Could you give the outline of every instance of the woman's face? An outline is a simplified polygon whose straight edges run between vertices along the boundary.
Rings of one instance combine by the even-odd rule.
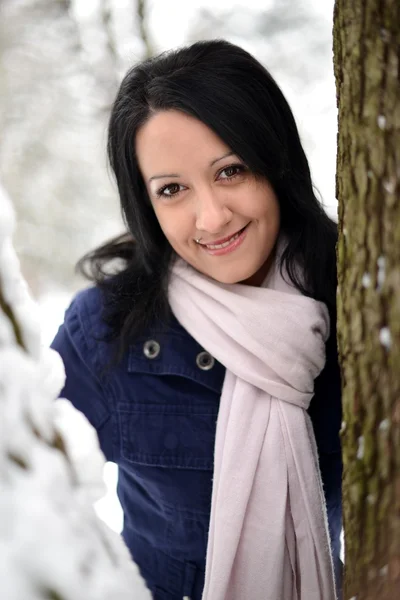
[[[139,129],[136,139],[136,151],[140,168],[156,215],[164,234],[175,251],[179,255],[197,270],[222,283],[247,283],[253,285],[260,285],[268,272],[280,225],[279,205],[275,194],[268,182],[254,176],[246,166],[216,134],[199,120],[178,111],[172,110],[157,113]]]

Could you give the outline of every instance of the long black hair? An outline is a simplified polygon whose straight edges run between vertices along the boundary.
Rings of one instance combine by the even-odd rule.
[[[223,40],[198,42],[147,60],[131,68],[123,80],[112,108],[108,132],[108,157],[117,182],[122,212],[127,229],[126,233],[88,254],[79,261],[78,268],[105,291],[104,319],[109,326],[109,339],[117,339],[120,357],[134,337],[156,322],[166,323],[170,315],[167,297],[168,274],[173,252],[159,225],[148,196],[135,153],[135,137],[138,130],[155,112],[173,109],[181,111],[200,120],[215,132],[255,175],[265,177],[273,187],[280,205],[281,230],[290,241],[281,259],[294,285],[304,294],[326,303],[335,320],[337,226],[334,221],[329,218],[314,193],[308,164],[290,107],[272,76],[255,58],[243,49]],[[110,276],[108,266],[113,259],[120,259],[119,271]],[[302,265],[305,275],[301,281],[295,264]]]

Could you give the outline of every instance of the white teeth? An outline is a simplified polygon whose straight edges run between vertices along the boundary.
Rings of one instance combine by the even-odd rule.
[[[238,238],[241,232],[236,233],[231,239],[221,244],[213,245],[206,245],[207,248],[212,250],[217,249],[221,249],[226,247],[232,243],[232,242]]]

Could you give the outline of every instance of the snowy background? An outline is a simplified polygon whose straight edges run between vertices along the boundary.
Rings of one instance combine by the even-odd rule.
[[[15,216],[11,203],[4,189],[0,187],[0,491],[0,580],[1,598],[5,600],[94,600],[144,600],[149,598],[149,593],[121,537],[96,515],[94,504],[104,493],[103,471],[104,461],[95,431],[84,416],[67,399],[57,399],[65,380],[63,364],[57,353],[41,345],[39,312],[20,273],[19,262],[12,244]]]
[[[130,65],[148,55],[198,39],[223,37],[248,49],[273,73],[292,107],[310,163],[314,182],[328,213],[335,218],[336,100],[332,61],[332,42],[333,0],[149,0],[141,2],[134,0],[3,0],[0,4],[0,125],[2,132],[0,143],[0,180],[13,201],[17,216],[14,245],[21,262],[22,271],[38,303],[43,345],[49,345],[63,319],[64,311],[74,293],[86,284],[72,271],[76,260],[85,252],[121,230],[118,202],[105,159],[106,128],[110,105],[122,76]],[[115,494],[116,468],[107,463],[104,472],[108,493],[94,505],[98,514],[117,532],[121,530],[122,516]],[[139,12],[143,4],[144,19]]]

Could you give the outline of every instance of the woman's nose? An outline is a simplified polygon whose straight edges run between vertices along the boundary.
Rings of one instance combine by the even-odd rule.
[[[209,190],[199,193],[197,199],[196,222],[196,229],[199,231],[204,231],[212,234],[216,234],[222,232],[225,226],[229,223],[232,218],[232,212],[221,198],[218,198],[215,192]]]

